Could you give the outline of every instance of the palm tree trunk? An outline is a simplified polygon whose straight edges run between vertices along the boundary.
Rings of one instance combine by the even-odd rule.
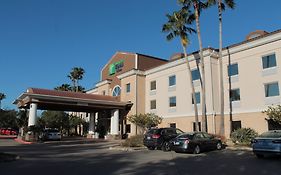
[[[205,73],[204,62],[203,49],[201,36],[200,27],[199,18],[198,7],[196,3],[194,4],[195,14],[196,24],[198,40],[199,44],[199,49],[200,49],[199,53],[201,64],[200,62],[201,74],[201,85],[202,101],[201,105],[202,111],[202,131],[207,132],[207,125],[206,108],[206,99],[205,82]]]
[[[199,131],[199,127],[198,112],[197,103],[195,95],[195,90],[193,85],[192,78],[191,70],[187,55],[186,48],[183,43],[181,43],[183,48],[185,59],[186,57],[186,62],[188,70],[189,81],[190,81],[189,83],[192,91],[192,95],[194,104],[195,120],[195,130],[198,131]]]
[[[222,15],[221,0],[219,0],[218,4],[219,14],[219,59],[220,77],[220,100],[221,104],[220,109],[220,135],[224,136],[225,134],[224,117],[224,90],[223,77],[223,73],[222,56]]]

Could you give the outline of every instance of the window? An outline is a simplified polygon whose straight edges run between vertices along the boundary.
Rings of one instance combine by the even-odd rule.
[[[262,59],[263,69],[274,67],[276,67],[276,59],[275,54],[271,54],[273,55],[263,56]]]
[[[103,89],[102,94],[105,95],[106,93],[105,89],[104,91]]]
[[[172,76],[170,76],[169,79],[169,86],[173,86],[176,85],[176,76],[174,75]]]
[[[234,64],[232,64],[228,65],[228,76],[230,77],[231,76],[238,75],[238,64],[236,63]]]
[[[150,84],[150,90],[156,90],[156,81],[151,81]]]
[[[156,109],[156,100],[151,100],[150,103],[150,109]]]
[[[240,101],[240,89],[232,89],[232,91],[231,89],[229,93],[231,94],[229,94],[231,103],[233,101]]]
[[[170,127],[172,128],[176,128],[176,123],[170,123]]]
[[[196,122],[193,122],[193,131],[196,131]],[[198,122],[199,127],[199,131],[201,131],[201,122]]]
[[[191,71],[192,77],[192,79],[193,81],[201,79],[200,78],[200,71],[197,69],[195,69]]]
[[[201,103],[200,94],[200,92],[195,92],[196,103],[199,104]],[[192,97],[192,104],[194,104],[193,95]]]
[[[234,131],[241,128],[241,121],[232,121],[232,131]]]
[[[131,133],[131,125],[130,124],[126,124],[125,132],[127,133]]]
[[[264,85],[265,89],[265,97],[278,96],[279,96],[279,89],[278,82],[276,82],[274,83],[266,84]]]
[[[172,107],[176,107],[176,97],[174,96],[172,97],[170,97],[169,100],[169,106]]]
[[[113,96],[120,96],[121,92],[121,90],[120,86],[115,86],[112,93]]]
[[[130,87],[130,83],[129,83],[127,84],[126,85],[126,93],[130,93],[131,89]]]

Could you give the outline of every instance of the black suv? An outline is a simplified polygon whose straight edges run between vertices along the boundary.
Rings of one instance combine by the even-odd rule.
[[[146,132],[145,136],[144,134],[144,138],[143,142],[146,147],[151,150],[152,150],[156,149],[154,148],[161,149],[164,151],[168,151],[170,150],[170,146],[169,141],[174,138],[183,133],[184,132],[179,129],[175,128],[153,128]]]

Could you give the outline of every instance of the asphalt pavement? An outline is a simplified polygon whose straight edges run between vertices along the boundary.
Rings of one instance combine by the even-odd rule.
[[[17,143],[12,140],[0,140],[0,152],[3,152],[20,156],[18,160],[0,163],[0,174],[6,175],[31,174],[50,175],[63,174],[70,175],[75,174],[114,175],[118,175],[122,174],[127,175],[131,174],[142,175],[160,175],[164,174],[171,175],[194,175],[215,174],[226,175],[230,174],[237,175],[243,174],[268,175],[280,175],[281,158],[275,158],[257,159],[250,150],[233,150],[227,149],[199,154],[200,155],[188,154],[180,154],[173,152],[163,152],[159,150],[155,150],[151,151],[146,149],[132,150],[109,149],[109,148],[118,147],[119,143],[115,142],[101,140],[85,139],[67,140],[60,142],[50,142],[27,145]]]

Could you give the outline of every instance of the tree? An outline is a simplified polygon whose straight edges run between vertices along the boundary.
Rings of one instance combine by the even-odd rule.
[[[68,74],[68,79],[69,77],[71,81],[72,81],[75,93],[76,92],[78,92],[79,88],[78,90],[79,86],[79,80],[83,79],[83,77],[85,72],[83,68],[79,67],[76,67],[72,68],[72,69],[69,75]]]
[[[171,15],[167,14],[168,22],[162,26],[162,31],[168,33],[166,37],[168,41],[172,40],[176,37],[180,37],[181,44],[184,54],[186,60],[186,64],[188,69],[188,75],[190,87],[192,91],[192,95],[194,102],[195,122],[195,131],[199,131],[198,113],[197,102],[195,95],[195,90],[193,85],[192,78],[191,70],[186,49],[189,43],[189,40],[188,35],[192,33],[196,33],[194,29],[187,25],[191,25],[194,20],[194,14],[191,14],[190,10],[184,8],[179,11],[175,12]]]
[[[67,129],[69,125],[68,124],[68,114],[62,111],[49,111],[47,110],[42,113],[41,121],[39,123],[43,126],[49,128],[57,128],[61,130],[66,129]]]
[[[62,84],[62,85],[54,88],[55,90],[64,91],[72,91],[72,88],[70,84]]]
[[[156,115],[157,114],[150,113],[146,113],[148,114],[138,114],[132,115],[127,117],[128,121],[129,121],[134,124],[140,127],[144,131],[149,128],[154,127],[161,123],[163,119],[163,118]]]
[[[224,127],[224,89],[223,74],[222,55],[222,49],[223,45],[222,36],[222,11],[224,11],[226,6],[227,8],[233,9],[235,8],[235,4],[234,0],[208,0],[209,6],[218,4],[219,25],[219,60],[220,78],[220,103],[221,101],[220,108],[221,109],[220,114],[221,118],[220,123],[220,134],[223,135],[225,134]],[[232,121],[230,121],[230,131],[232,131]]]
[[[0,111],[2,109],[1,106],[1,104],[2,100],[6,98],[6,95],[4,93],[0,93]]]
[[[16,121],[17,112],[14,110],[0,110],[0,128],[12,128],[17,129],[18,127]]]
[[[203,46],[201,37],[200,24],[199,18],[202,10],[208,7],[207,5],[209,4],[205,3],[204,3],[200,0],[178,0],[179,3],[183,5],[183,8],[188,9],[192,8],[193,6],[194,14],[195,14],[196,28],[198,38],[199,46],[200,67],[201,71],[201,82],[202,100],[201,104],[202,110],[202,130],[206,132],[207,132],[207,125],[206,106],[206,99],[205,80],[205,69],[204,65]]]
[[[281,125],[281,105],[276,105],[278,106],[269,106],[268,109],[264,110],[263,113],[266,113],[269,118],[270,119],[277,123]]]

